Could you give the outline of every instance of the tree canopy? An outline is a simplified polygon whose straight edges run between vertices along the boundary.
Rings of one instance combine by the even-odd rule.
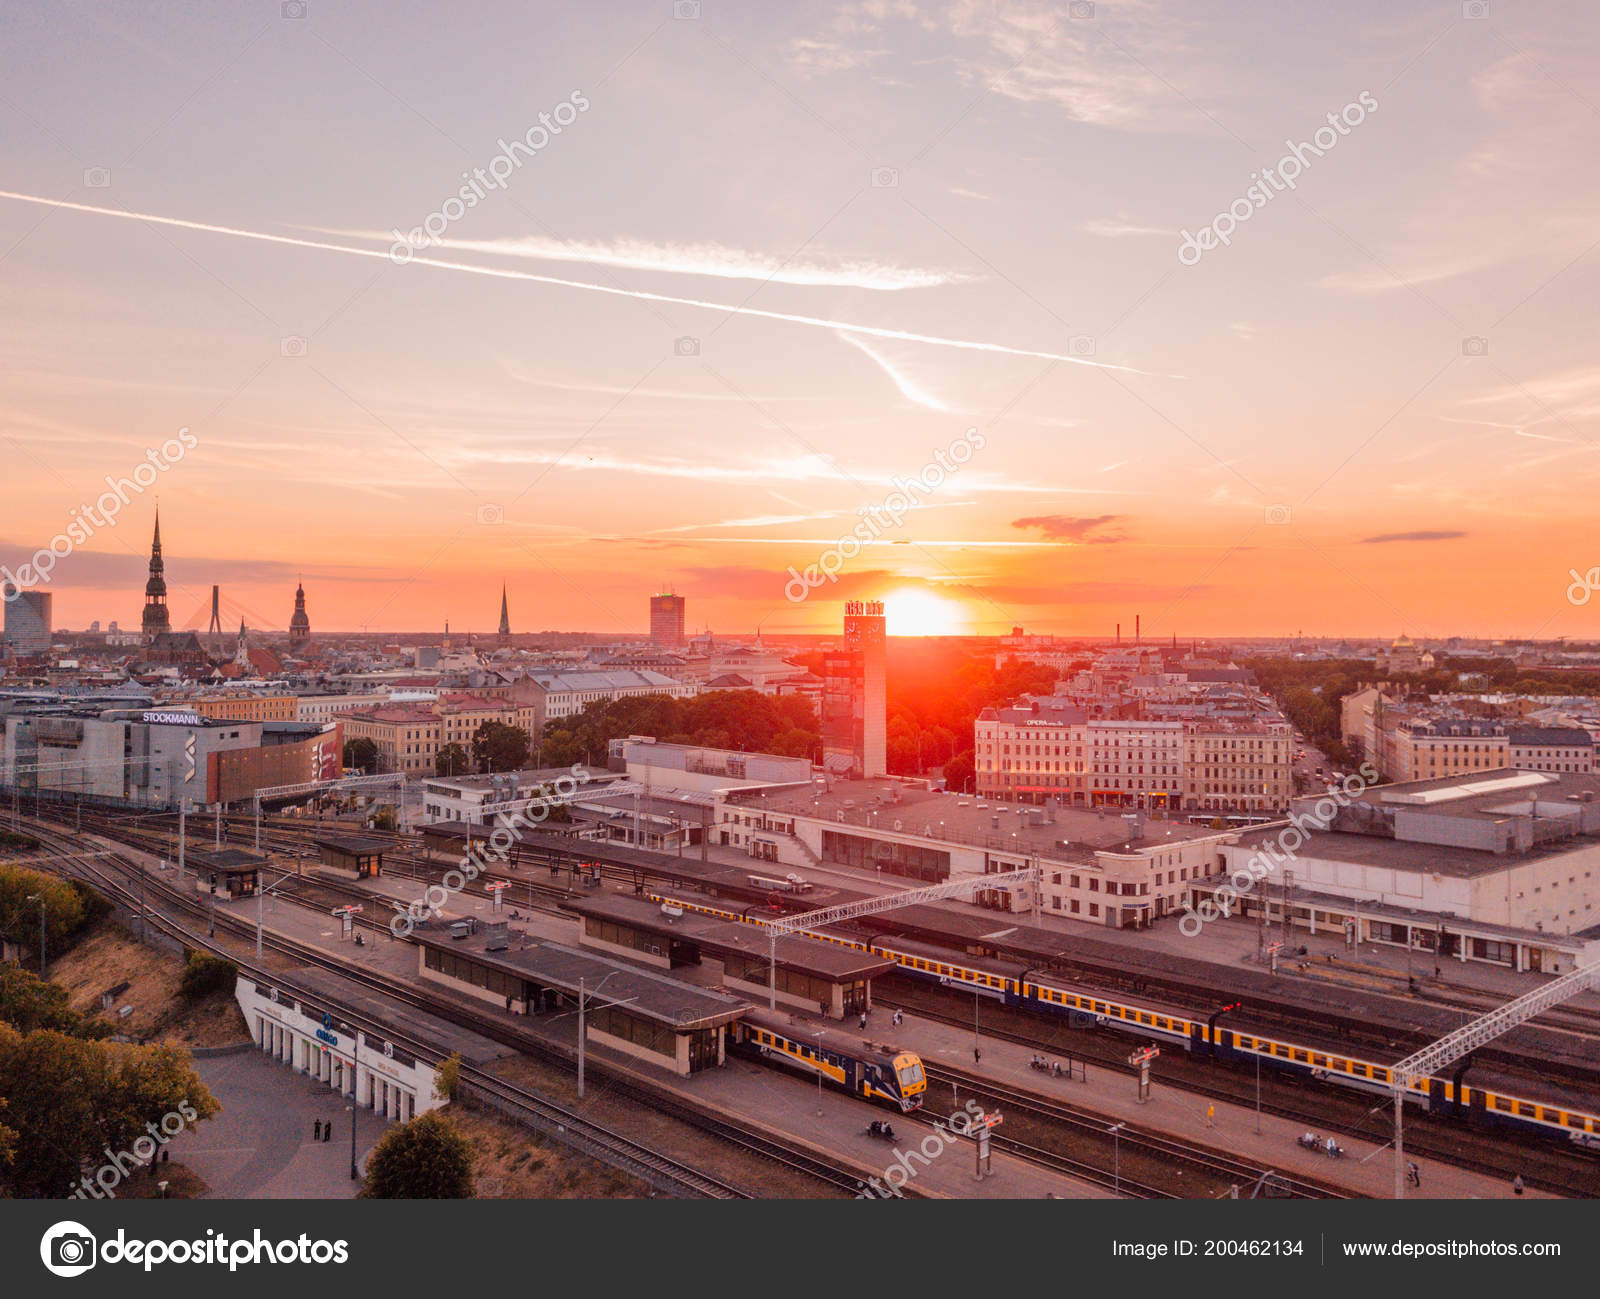
[[[473,1156],[470,1144],[447,1119],[436,1112],[428,1112],[406,1123],[389,1129],[369,1154],[361,1197],[376,1199],[447,1199],[470,1198],[473,1194]]]
[[[762,752],[817,759],[820,755],[816,715],[809,701],[797,696],[773,697],[751,690],[716,690],[682,700],[653,695],[594,702],[576,715],[545,724],[539,761],[548,767],[604,763],[611,740],[635,734],[650,735],[662,741],[744,752]]]
[[[472,741],[473,760],[480,770],[503,772],[520,770],[526,763],[530,749],[530,737],[525,730],[499,722],[490,721],[482,724],[474,735]]]
[[[464,774],[469,770],[471,759],[467,749],[459,743],[451,742],[440,748],[435,756],[435,775],[444,778],[449,778]]]
[[[9,1131],[11,1158],[0,1171],[0,1188],[19,1198],[50,1198],[71,1195],[82,1177],[104,1167],[116,1154],[138,1159],[142,1150],[159,1145],[159,1133],[173,1134],[220,1111],[218,1103],[196,1074],[187,1052],[168,1046],[137,1047],[87,1040],[44,1028],[26,1033],[0,1023],[0,1097],[5,1097],[4,1122]]]

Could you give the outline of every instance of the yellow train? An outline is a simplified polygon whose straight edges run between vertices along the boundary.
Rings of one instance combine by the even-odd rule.
[[[1385,1095],[1392,1094],[1392,1073],[1387,1065],[1267,1037],[1207,1020],[1115,999],[1076,986],[1015,961],[970,955],[915,941],[889,938],[866,941],[828,932],[804,931],[809,937],[871,953],[896,962],[907,975],[1034,1011],[1066,1015],[1076,1027],[1100,1027],[1181,1044],[1191,1053],[1231,1061],[1259,1059],[1264,1066]],[[1600,1152],[1600,1116],[1584,1110],[1529,1100],[1435,1076],[1408,1087],[1408,1095],[1429,1111],[1472,1122],[1515,1127]],[[652,899],[717,917],[764,927],[766,920],[724,907],[652,893]]]

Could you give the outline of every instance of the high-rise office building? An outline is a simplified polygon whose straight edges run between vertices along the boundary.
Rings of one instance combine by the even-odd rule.
[[[681,596],[663,593],[652,596],[650,602],[650,639],[652,644],[662,648],[681,648],[686,644],[685,625],[685,599]]]
[[[8,583],[0,594],[4,600],[3,640],[7,651],[21,656],[48,652],[51,642],[53,597],[51,593],[33,590],[20,590]]]
[[[824,654],[821,720],[825,769],[834,775],[864,778],[886,775],[886,620],[882,601],[850,601],[845,606],[843,646]]]

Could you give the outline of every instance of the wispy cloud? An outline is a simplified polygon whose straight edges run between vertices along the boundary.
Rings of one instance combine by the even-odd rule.
[[[1150,376],[1148,371],[1060,353],[1021,348],[978,340],[960,339],[805,315],[623,288],[542,275],[506,268],[443,260],[419,255],[406,264],[507,280],[539,284],[616,297],[651,301],[876,337],[986,353],[1045,359],[1092,368]],[[0,190],[0,198],[49,208],[186,229],[236,238],[389,261],[387,252],[237,228]]]
[[[537,235],[487,240],[438,239],[433,246],[452,252],[481,254],[539,261],[599,265],[646,271],[819,287],[843,287],[885,291],[933,287],[966,282],[975,277],[955,270],[908,267],[867,260],[778,257],[710,242],[677,243],[630,239],[606,241],[569,241]],[[304,227],[314,233],[379,241],[392,240],[392,232]]]
[[[1012,527],[1025,530],[1037,530],[1050,540],[1093,544],[1103,544],[1123,540],[1122,534],[1099,534],[1100,530],[1123,519],[1123,515],[1077,516],[1053,514],[1020,518],[1012,521]]]
[[[1174,233],[1168,229],[1105,219],[1096,219],[1085,222],[1082,228],[1088,233],[1103,238],[1121,238],[1135,236],[1167,236]]]
[[[1381,534],[1363,538],[1359,544],[1384,544],[1406,542],[1431,542],[1464,538],[1469,534],[1463,531],[1453,530],[1418,530],[1406,532]]]
[[[882,353],[862,340],[846,333],[840,333],[839,337],[845,342],[858,349],[876,364],[890,379],[905,398],[915,404],[943,413],[949,413],[952,408],[916,384],[907,376],[895,368]]]

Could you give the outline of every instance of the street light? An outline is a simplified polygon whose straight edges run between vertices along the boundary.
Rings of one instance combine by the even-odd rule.
[[[1110,1126],[1109,1131],[1114,1140],[1114,1196],[1120,1197],[1120,1132],[1127,1126],[1123,1121]]]
[[[27,901],[37,902],[40,910],[40,978],[42,982],[47,976],[46,943],[46,917],[45,902],[42,895],[27,895]]]
[[[352,1053],[351,1116],[351,1151],[350,1176],[352,1180],[358,1180],[360,1175],[357,1163],[357,1134],[356,1125],[357,1117],[359,1074],[359,1048],[360,1038],[356,1029],[347,1023],[341,1022],[340,1027],[351,1035],[352,1043]]]

